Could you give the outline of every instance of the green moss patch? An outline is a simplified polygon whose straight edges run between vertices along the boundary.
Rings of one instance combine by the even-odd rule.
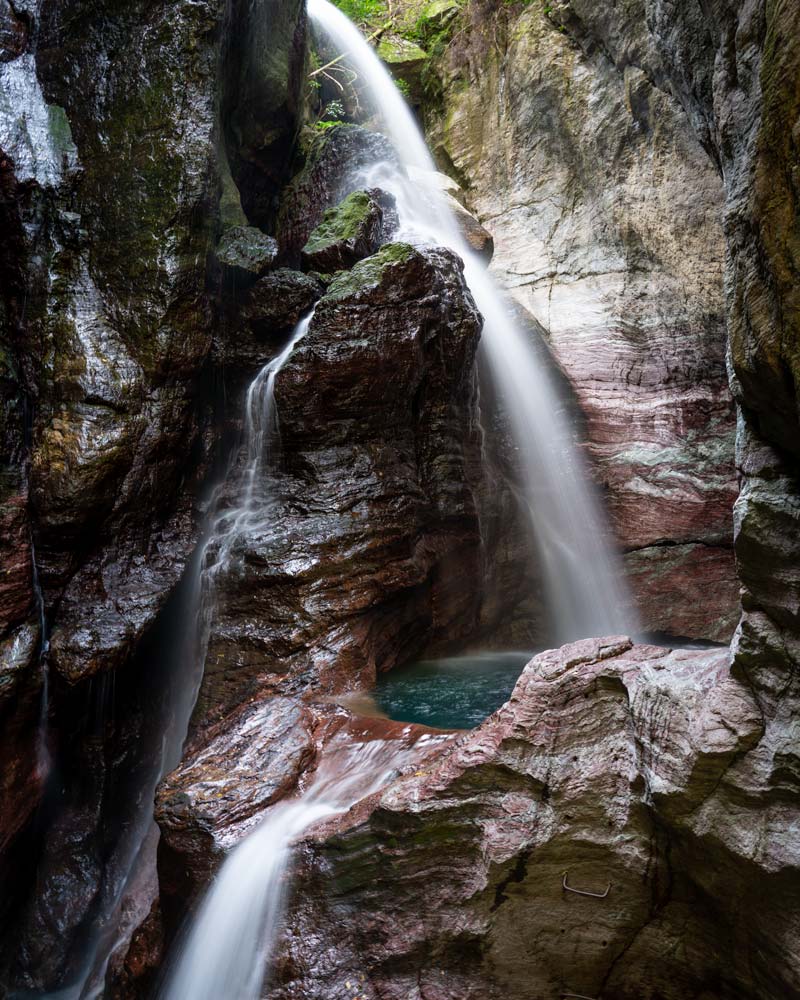
[[[336,206],[326,210],[319,225],[313,230],[302,252],[309,255],[318,253],[338,243],[356,238],[368,220],[372,209],[372,199],[365,191],[358,191],[352,193]]]
[[[383,279],[387,270],[393,266],[409,261],[416,252],[412,246],[400,242],[384,245],[376,254],[359,262],[349,271],[337,272],[329,286],[324,300],[339,301],[352,296],[365,289],[377,287]]]

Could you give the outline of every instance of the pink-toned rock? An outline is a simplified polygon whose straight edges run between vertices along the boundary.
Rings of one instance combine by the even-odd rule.
[[[477,22],[459,36],[459,59],[441,58],[442,104],[428,114],[429,137],[440,158],[468,188],[472,205],[494,236],[493,270],[515,299],[539,321],[583,411],[585,436],[598,481],[607,494],[613,529],[622,549],[649,550],[648,567],[675,573],[675,562],[666,545],[702,544],[718,549],[717,573],[727,564],[728,579],[711,601],[706,601],[706,566],[688,560],[682,564],[680,585],[654,599],[639,564],[632,580],[644,629],[679,633],[689,623],[691,637],[730,637],[738,601],[730,555],[736,480],[734,469],[734,415],[725,366],[723,187],[718,168],[693,130],[693,120],[648,59],[673,29],[669,14],[657,41],[642,5],[593,5],[585,0],[566,0],[557,4],[529,4],[515,17],[506,38],[489,42]],[[679,65],[692,73],[699,60],[682,58]]]
[[[344,816],[326,838],[310,837],[301,849],[297,884],[272,997],[326,1000],[350,994],[370,1000],[519,1000],[575,994],[619,1000],[711,998],[754,987],[754,949],[730,951],[731,919],[707,900],[697,872],[726,862],[713,838],[697,839],[695,816],[713,800],[722,777],[760,740],[763,721],[749,690],[728,674],[728,652],[635,646],[625,636],[576,643],[535,657],[524,671],[508,703],[477,729],[442,751],[437,760],[392,784],[361,823]],[[736,887],[751,895],[757,886],[742,869]]]

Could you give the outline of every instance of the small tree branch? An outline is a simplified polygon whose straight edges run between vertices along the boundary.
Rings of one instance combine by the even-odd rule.
[[[308,78],[311,79],[321,74],[347,57],[351,53],[345,52],[339,55],[335,58],[324,65],[316,69],[309,74]],[[372,41],[393,25],[391,20],[374,31],[371,35],[366,38],[367,43]]]

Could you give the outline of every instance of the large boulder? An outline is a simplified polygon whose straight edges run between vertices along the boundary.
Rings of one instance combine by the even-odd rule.
[[[729,676],[727,650],[666,650],[614,637],[577,643],[536,656],[525,669],[508,703],[476,730],[442,751],[438,758],[390,787],[365,817],[343,817],[334,830],[306,841],[297,865],[298,881],[272,989],[281,1000],[306,993],[322,1000],[341,995],[349,980],[363,998],[522,998],[567,995],[684,1000],[688,997],[787,996],[796,991],[800,967],[790,955],[772,972],[760,949],[772,933],[783,941],[800,914],[789,892],[800,876],[796,854],[779,875],[753,865],[751,849],[718,836],[732,802],[718,792],[763,734],[761,714],[748,688]],[[742,914],[756,905],[768,921],[753,939]],[[728,893],[708,892],[713,883],[728,882]],[[769,885],[779,898],[765,904]]]
[[[280,430],[280,453],[269,462],[271,504],[267,515],[238,541],[217,581],[217,611],[211,635],[200,702],[215,715],[261,690],[288,693],[311,686],[318,690],[340,690],[370,682],[378,670],[386,669],[444,635],[451,639],[474,628],[480,595],[470,584],[482,560],[474,486],[481,476],[473,361],[481,322],[463,279],[460,262],[451,252],[390,244],[336,277],[318,304],[307,332],[275,379],[275,401]]]

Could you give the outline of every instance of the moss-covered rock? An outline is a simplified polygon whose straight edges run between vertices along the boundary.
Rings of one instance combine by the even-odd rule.
[[[383,192],[356,191],[351,193],[336,206],[326,210],[319,225],[313,230],[302,250],[303,263],[307,268],[327,272],[346,268],[375,252],[384,240],[384,205],[391,211],[394,206],[394,198]]]
[[[388,67],[394,76],[405,83],[408,96],[413,103],[418,103],[422,96],[422,74],[429,55],[421,46],[411,39],[398,34],[389,34],[382,37],[377,50],[380,58]]]
[[[376,291],[384,285],[393,281],[393,269],[398,265],[403,265],[412,259],[417,252],[412,246],[402,243],[391,243],[381,248],[376,254],[357,263],[351,271],[342,271],[335,275],[328,287],[324,300],[326,303]]]
[[[327,209],[337,204],[345,196],[357,188],[359,174],[363,168],[382,160],[396,161],[396,154],[388,140],[381,134],[356,125],[341,124],[322,131],[307,130],[304,134],[303,162],[282,195],[276,234],[281,248],[282,262],[290,266],[297,266],[300,262],[302,249]]]

